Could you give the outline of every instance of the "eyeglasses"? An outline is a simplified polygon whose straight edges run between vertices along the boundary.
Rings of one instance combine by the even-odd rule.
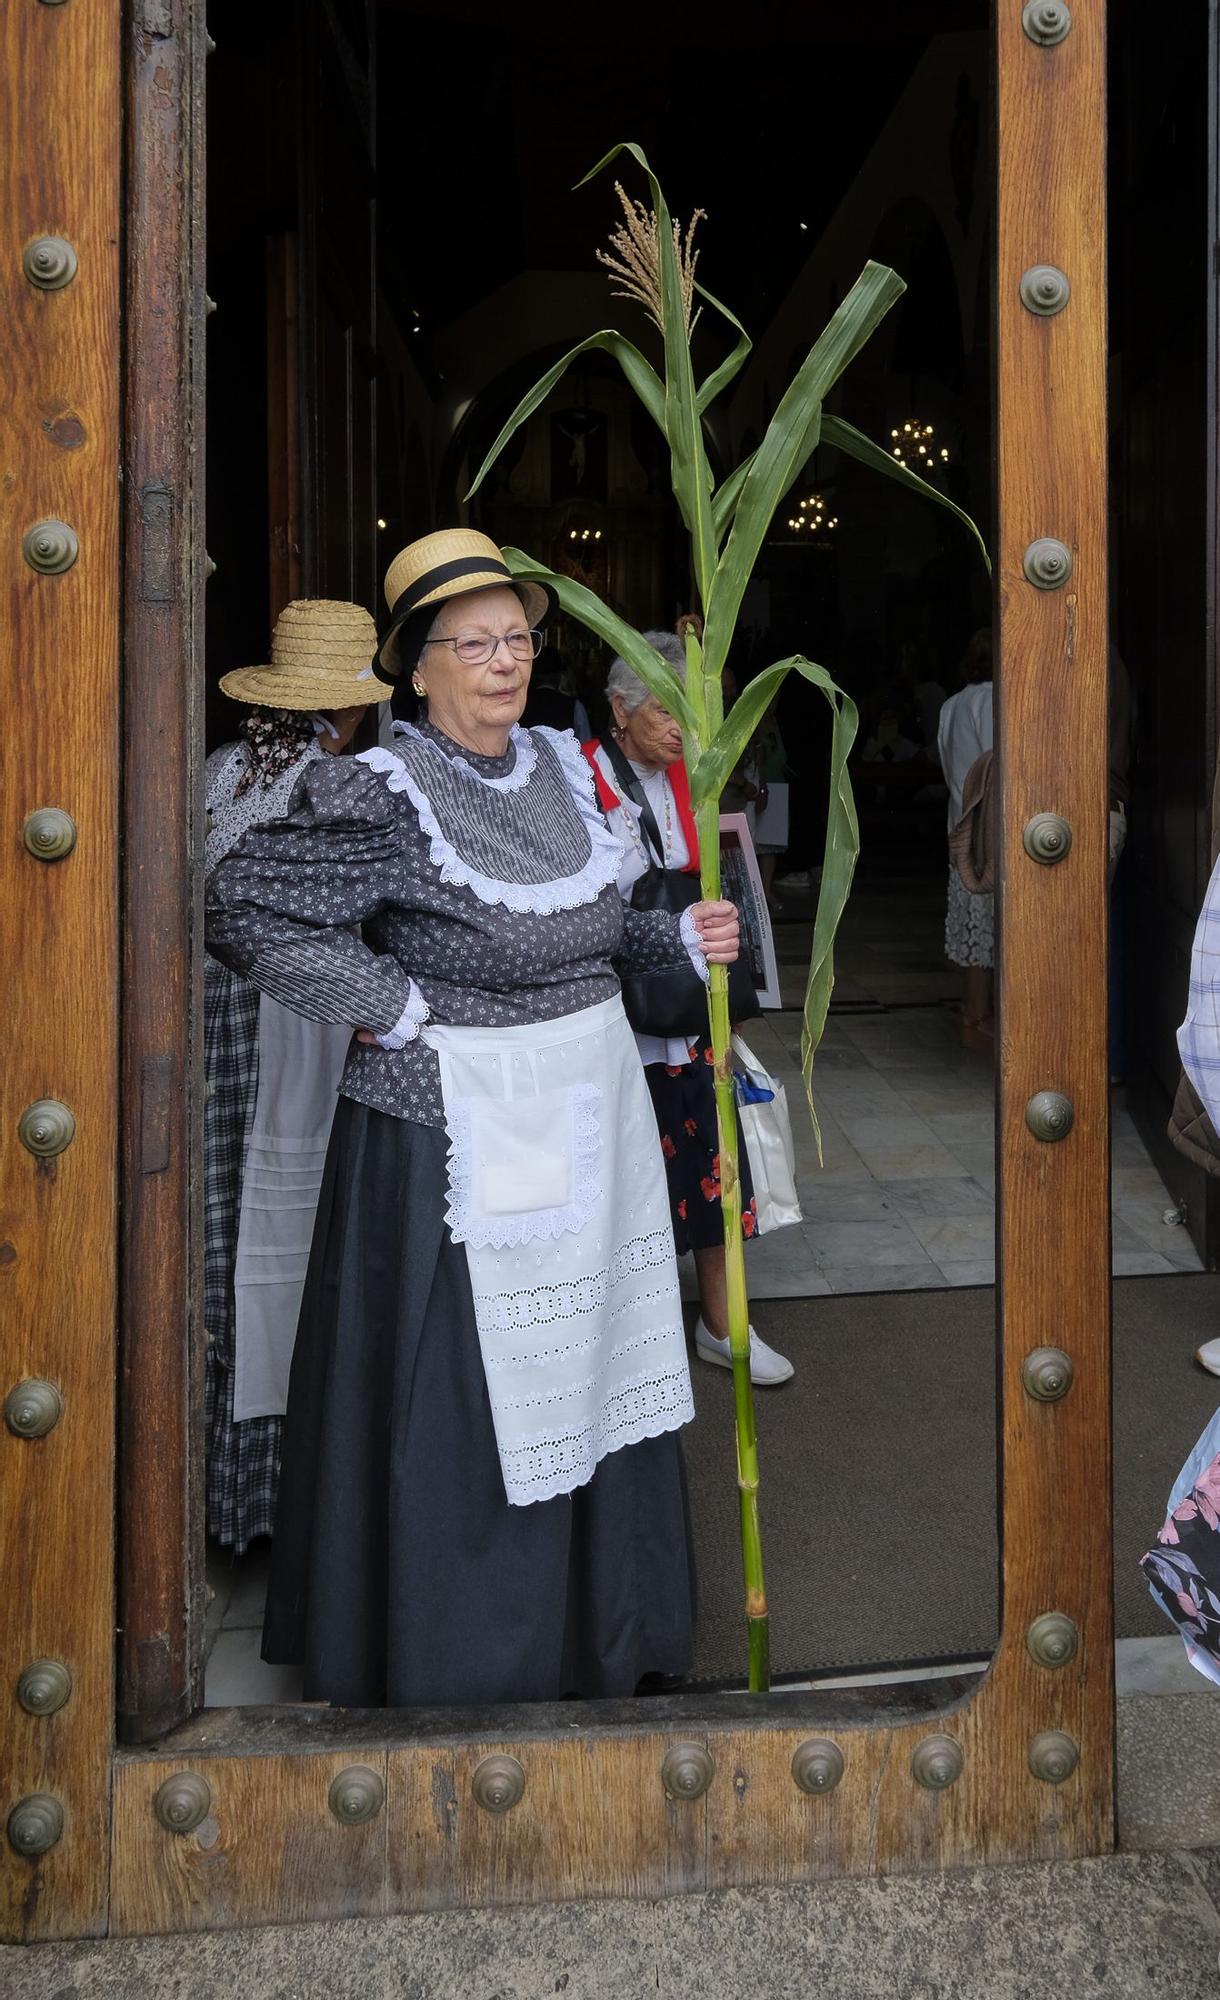
[[[460,663],[475,666],[487,665],[493,660],[500,646],[505,645],[513,658],[521,661],[537,658],[543,643],[543,635],[539,629],[528,630],[518,629],[502,635],[482,634],[426,641],[426,645],[445,645],[453,648]]]

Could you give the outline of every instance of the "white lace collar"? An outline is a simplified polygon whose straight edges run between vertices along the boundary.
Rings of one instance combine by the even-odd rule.
[[[558,878],[530,883],[506,882],[482,871],[461,855],[441,826],[418,771],[410,769],[404,753],[429,740],[409,727],[397,733],[402,752],[375,747],[356,758],[384,779],[391,793],[406,793],[429,842],[429,858],[444,882],[467,888],[484,904],[501,906],[514,913],[546,915],[591,904],[617,879],[622,865],[623,845],[608,827],[597,803],[593,772],[571,732],[538,726],[534,732],[513,731],[529,744],[530,772],[514,786],[481,778],[470,766],[467,775],[500,790],[522,789],[531,774],[543,775],[534,736],[551,751],[590,842],[589,856],[580,869]],[[451,768],[462,763],[432,746]],[[518,745],[518,763],[508,777],[514,778],[524,753]]]
[[[530,732],[515,723],[510,730],[509,742],[515,753],[514,764],[508,772],[499,776],[490,776],[480,771],[458,751],[452,755],[440,744],[410,723],[396,720],[392,724],[392,735],[397,738],[406,738],[424,745],[437,755],[444,757],[449,767],[459,771],[472,780],[493,790],[507,793],[520,790],[528,781],[537,763],[537,751]]]

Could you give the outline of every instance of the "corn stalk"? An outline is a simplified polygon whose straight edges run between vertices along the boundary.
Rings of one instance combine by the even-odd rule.
[[[852,879],[860,838],[846,762],[859,724],[855,704],[822,667],[799,654],[769,667],[749,683],[726,718],[721,681],[745,591],[772,519],[784,495],[820,442],[828,444],[958,514],[987,554],[969,516],[848,424],[823,412],[825,397],[906,287],[891,269],[869,262],[811,349],[772,416],[760,446],[716,488],[707,458],[702,422],[709,405],[735,381],[751,350],[750,338],[732,312],[695,280],[694,219],[683,237],[671,219],[659,184],[639,146],[616,147],[591,170],[588,181],[624,151],[641,167],[649,183],[651,209],[619,192],[626,220],[611,237],[612,254],[597,252],[627,296],[637,299],[654,319],[663,339],[663,374],[617,329],[601,330],[571,350],[523,397],[493,444],[469,491],[473,496],[509,439],[543,403],[577,356],[595,349],[609,353],[668,443],[674,496],[691,541],[691,562],[704,617],[703,639],[687,632],[685,684],[637,631],[608,609],[588,588],[509,547],[503,552],[513,574],[548,584],[564,611],[582,622],[634,668],[645,686],[681,724],[698,831],[702,896],[715,901],[720,895],[719,801],[725,784],[787,675],[796,671],[820,690],[832,715],[830,805],[802,1028],[802,1074],[821,1157],[811,1075],[834,984],[834,939]],[[712,966],[708,999],[718,1123],[750,1690],[764,1693],[769,1687],[769,1628],[759,1515],[759,1462],[750,1369],[749,1327],[726,969]],[[696,295],[733,329],[737,337],[728,355],[701,384],[696,382],[690,341]]]

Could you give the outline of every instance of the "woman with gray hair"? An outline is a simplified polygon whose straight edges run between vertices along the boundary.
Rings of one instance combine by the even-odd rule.
[[[694,1338],[697,1355],[716,1365],[730,1367],[719,1151],[710,1041],[706,1033],[667,1037],[635,1030],[660,1134],[677,1252],[693,1252],[702,1307]],[[596,780],[598,800],[624,851],[617,887],[629,908],[637,884],[651,869],[696,873],[700,862],[680,727],[625,660],[617,657],[610,668],[605,689],[612,713],[609,742],[595,739],[583,746]],[[775,1386],[794,1375],[792,1363],[765,1344],[751,1327],[751,1377],[756,1386]],[[674,632],[650,631],[644,636],[683,679],[686,659],[682,641]],[[758,1223],[747,1156],[739,1136],[743,1233],[754,1235]]]

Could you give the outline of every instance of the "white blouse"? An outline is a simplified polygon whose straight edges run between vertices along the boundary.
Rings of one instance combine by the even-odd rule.
[[[611,789],[620,797],[620,804],[606,815],[609,825],[623,846],[623,862],[616,882],[624,901],[629,903],[633,886],[656,860],[642,827],[640,807],[620,794],[620,783],[603,746],[594,753],[598,768]],[[684,869],[691,857],[672,786],[664,769],[651,769],[629,760],[648,802],[662,840],[666,868]],[[635,1031],[642,1064],[663,1063],[673,1067],[682,1067],[692,1060],[689,1042],[684,1038],[666,1038]]]

